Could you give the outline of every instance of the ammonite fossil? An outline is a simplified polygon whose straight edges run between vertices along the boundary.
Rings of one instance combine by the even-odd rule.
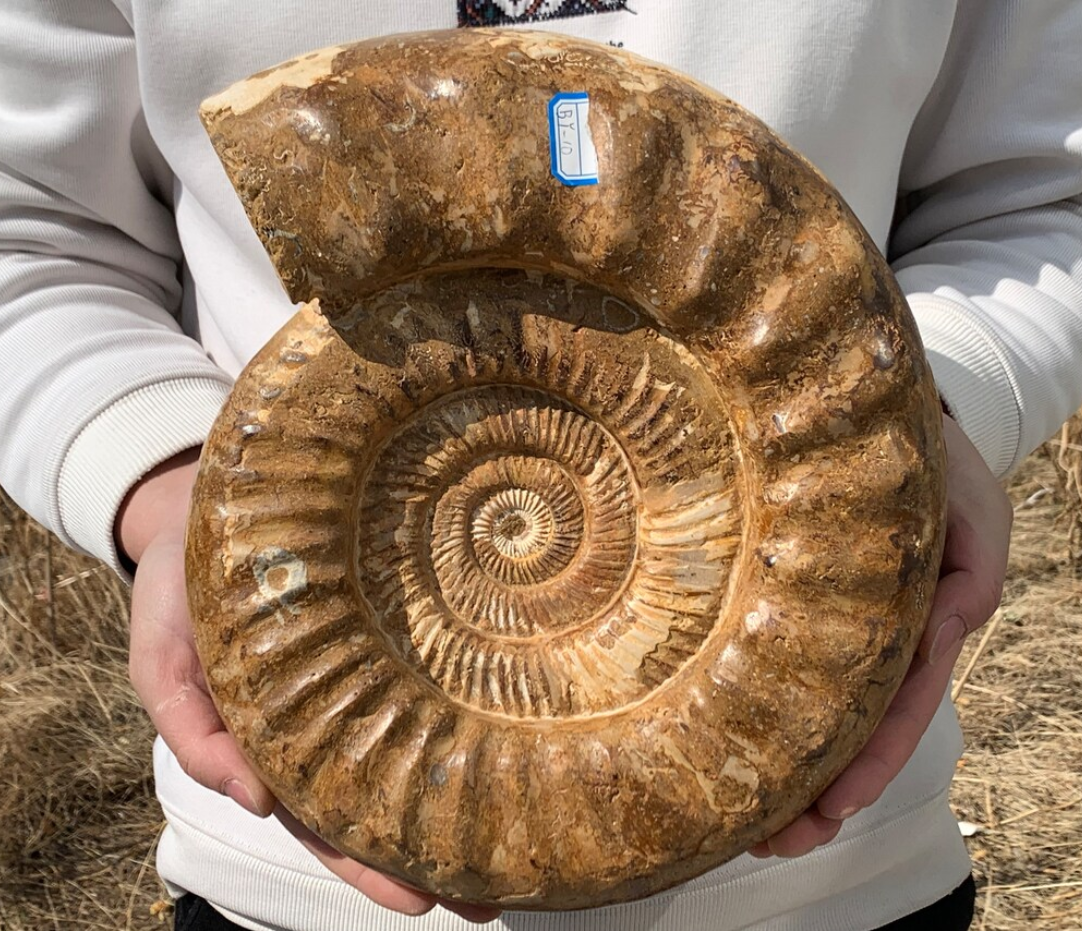
[[[583,908],[645,896],[703,873],[780,829],[813,801],[867,740],[903,676],[926,620],[942,547],[944,480],[939,407],[914,325],[884,260],[826,180],[752,116],[694,81],[623,52],[548,33],[473,31],[386,38],[314,53],[243,82],[204,104],[203,116],[216,149],[291,298],[306,304],[245,369],[205,448],[189,532],[189,583],[199,651],[221,714],[271,788],[300,819],[347,854],[414,885],[458,900],[532,909]]]

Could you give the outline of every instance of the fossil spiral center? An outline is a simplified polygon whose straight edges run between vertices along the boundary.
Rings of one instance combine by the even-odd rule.
[[[422,605],[448,629],[472,636],[530,640],[573,630],[603,612],[625,587],[634,567],[637,544],[636,484],[620,443],[600,424],[553,394],[505,385],[471,390],[434,403],[398,430],[378,457],[366,490],[372,521],[362,517],[360,548],[374,570],[386,575],[388,562],[396,567],[392,577],[397,591],[372,591],[372,604],[401,603],[415,618]],[[363,587],[371,588],[369,572],[360,572]]]
[[[516,549],[523,537],[534,536],[531,515],[515,509],[510,513],[501,515],[497,518],[494,534],[494,542],[505,554],[515,556],[522,554]]]
[[[519,557],[527,555],[543,544],[543,535],[548,535],[536,525],[551,522],[551,518],[547,521],[535,519],[534,514],[515,508],[508,512],[500,514],[495,520],[490,530],[493,544],[505,555],[512,557]]]
[[[474,517],[472,531],[475,549],[491,545],[503,556],[513,560],[524,560],[544,552],[552,538],[556,525],[551,509],[539,494],[528,489],[514,488],[500,491],[485,503]]]
[[[538,457],[502,457],[477,467],[465,480],[467,487],[482,489],[478,504],[463,518],[472,553],[456,548],[441,550],[449,558],[474,559],[489,581],[501,586],[537,585],[555,576],[567,567],[581,544],[584,527],[582,502],[572,480],[555,461]],[[441,517],[437,526],[444,540],[458,539],[459,530],[437,505]],[[451,506],[462,496],[452,489],[450,498]],[[453,592],[446,597],[453,603],[458,599]],[[493,490],[486,496],[482,490],[486,488]]]
[[[468,629],[511,637],[527,637],[572,628],[600,609],[620,590],[631,568],[635,550],[634,488],[619,446],[603,430],[553,398],[526,392],[480,392],[447,405],[469,404],[473,416],[483,415],[471,429],[461,465],[448,463],[442,474],[444,484],[431,496],[431,529],[427,544],[438,589],[434,594],[455,620]],[[594,440],[582,450],[568,451],[555,444],[564,428],[570,425]],[[521,436],[509,438],[503,416],[519,420]],[[591,451],[599,457],[594,462],[584,457]],[[416,540],[423,552],[425,538]],[[419,527],[429,526],[419,517]]]

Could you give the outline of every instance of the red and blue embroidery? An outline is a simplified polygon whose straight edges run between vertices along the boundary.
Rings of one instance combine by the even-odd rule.
[[[459,26],[494,26],[533,22],[623,10],[627,10],[629,0],[458,0]]]

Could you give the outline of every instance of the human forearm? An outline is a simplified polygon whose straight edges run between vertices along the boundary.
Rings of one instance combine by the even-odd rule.
[[[171,458],[150,471],[131,488],[119,507],[115,529],[118,551],[124,560],[137,565],[148,546],[156,537],[167,535],[178,538],[183,538],[191,492],[198,467],[199,448],[191,448]]]
[[[26,0],[0,9],[0,372],[5,377],[0,399],[0,483],[33,515],[71,545],[119,567],[112,534],[116,511],[129,488],[153,467],[202,440],[229,388],[230,380],[180,328],[179,241],[169,204],[172,179],[141,118],[134,42],[115,6],[106,0],[59,6]]]

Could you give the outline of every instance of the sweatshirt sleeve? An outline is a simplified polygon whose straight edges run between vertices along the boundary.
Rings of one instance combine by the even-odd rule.
[[[57,3],[44,0],[5,0],[0,12],[0,483],[30,514],[56,532],[65,543],[119,567],[113,537],[114,518],[125,493],[144,473],[174,454],[202,442],[229,389],[231,381],[179,327],[181,251],[171,210],[172,176],[149,135],[141,113],[134,42],[128,21],[109,0]]]
[[[891,261],[916,317],[940,391],[949,408],[997,476],[1007,474],[1082,404],[1082,66],[1082,5],[1072,0],[961,0],[943,70],[913,128],[901,169],[902,212],[892,240]]]

